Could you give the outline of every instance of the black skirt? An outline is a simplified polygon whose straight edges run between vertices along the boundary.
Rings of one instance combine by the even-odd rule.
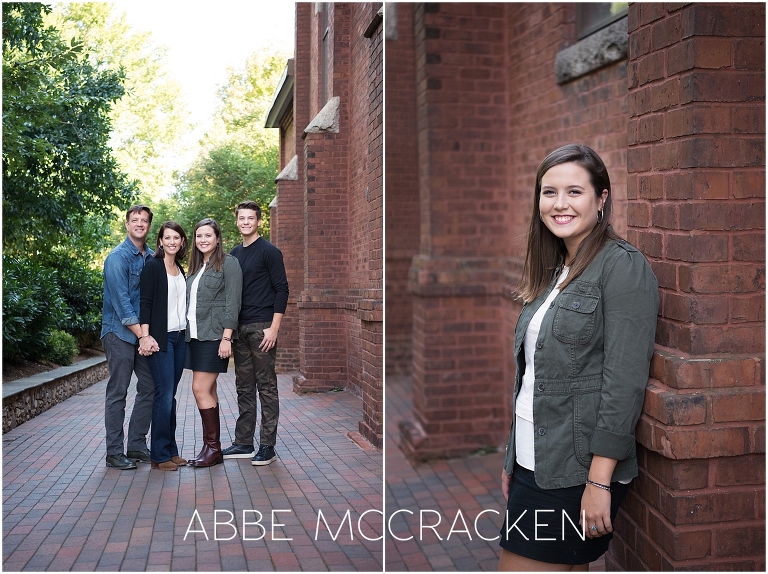
[[[184,368],[196,371],[214,373],[222,373],[227,372],[229,362],[228,358],[221,359],[218,355],[220,340],[202,341],[193,338],[188,342]]]
[[[501,531],[500,546],[517,555],[547,563],[577,565],[593,562],[607,551],[613,533],[596,538],[581,538],[582,531],[579,522],[582,496],[586,485],[557,489],[543,490],[535,483],[534,472],[515,464],[511,480],[506,515]],[[614,523],[619,507],[629,488],[628,484],[612,482],[611,522]]]

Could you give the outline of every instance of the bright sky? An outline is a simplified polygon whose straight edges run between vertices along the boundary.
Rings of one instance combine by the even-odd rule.
[[[202,135],[209,123],[217,103],[216,88],[225,81],[227,67],[242,68],[247,56],[263,46],[272,45],[292,55],[294,46],[295,3],[286,1],[220,0],[213,2],[194,2],[174,0],[122,0],[114,2],[116,11],[125,11],[128,23],[137,30],[152,32],[154,43],[168,47],[168,63],[170,72],[183,86],[185,101],[189,104],[194,122],[198,124],[197,136]]]

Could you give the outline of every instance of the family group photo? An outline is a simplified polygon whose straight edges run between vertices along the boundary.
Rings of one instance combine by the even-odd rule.
[[[214,5],[118,0],[111,2],[3,2],[2,256],[3,328],[2,571],[381,571],[765,571],[765,3],[253,2],[230,0]]]

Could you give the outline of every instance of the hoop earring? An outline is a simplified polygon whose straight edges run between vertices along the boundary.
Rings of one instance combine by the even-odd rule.
[[[602,210],[598,210],[598,214],[597,223],[599,224],[602,222],[603,218],[604,210],[600,209]]]

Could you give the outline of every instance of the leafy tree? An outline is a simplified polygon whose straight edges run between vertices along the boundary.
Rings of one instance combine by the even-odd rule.
[[[184,137],[191,129],[189,113],[182,99],[180,86],[169,74],[166,67],[167,49],[153,44],[150,32],[134,32],[127,22],[125,13],[117,11],[112,4],[102,2],[58,3],[47,20],[56,25],[67,39],[77,38],[81,42],[90,62],[96,66],[124,70],[126,95],[114,105],[110,113],[113,129],[110,142],[116,159],[123,170],[138,181],[141,192],[146,199],[159,197],[173,187],[173,158],[178,157],[185,145]]]
[[[3,136],[2,159],[4,253],[3,258],[3,359],[52,359],[65,362],[71,360],[74,334],[83,343],[94,342],[100,330],[101,274],[91,263],[109,232],[114,209],[125,209],[137,196],[137,186],[121,171],[109,145],[112,105],[124,95],[124,74],[93,62],[83,55],[83,44],[74,38],[64,42],[56,29],[43,23],[51,8],[39,3],[3,3]]]
[[[240,236],[235,223],[233,211],[237,204],[248,199],[256,201],[262,206],[262,235],[269,236],[269,205],[276,192],[275,179],[279,166],[279,146],[277,130],[264,128],[266,114],[286,61],[285,55],[266,49],[248,57],[243,69],[229,69],[227,82],[219,90],[220,104],[215,115],[213,127],[202,139],[203,153],[189,169],[178,177],[175,192],[169,199],[157,205],[156,215],[160,220],[175,219],[191,234],[195,224],[204,217],[213,217],[221,224],[225,248],[229,249],[238,243]]]
[[[75,40],[65,43],[54,28],[43,26],[43,15],[51,9],[39,3],[3,3],[3,129],[2,162],[4,246],[6,253],[31,254],[50,251],[53,246],[67,243],[68,238],[79,234],[76,215],[88,214],[97,220],[108,218],[114,206],[125,208],[136,196],[136,186],[120,170],[109,146],[111,105],[124,94],[122,71],[100,69],[81,57],[82,45]]]
[[[268,206],[275,193],[274,179],[277,173],[278,157],[278,146],[255,147],[236,141],[230,141],[212,149],[180,177],[174,197],[158,204],[154,214],[158,221],[173,219],[180,223],[190,236],[197,222],[206,217],[212,217],[221,224],[224,248],[229,250],[240,241],[240,234],[235,224],[234,209],[238,203],[247,199],[256,201],[262,208],[263,225],[260,232],[268,237],[269,232],[268,215]]]

